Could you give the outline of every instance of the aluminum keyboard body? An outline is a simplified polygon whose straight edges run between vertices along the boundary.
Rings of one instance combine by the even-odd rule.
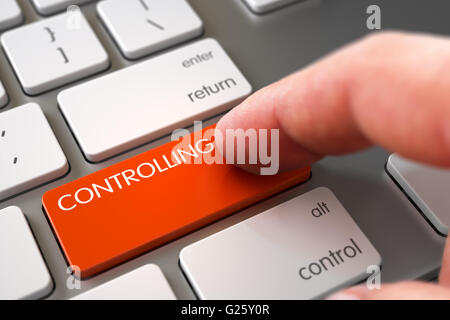
[[[385,172],[384,167],[389,155],[387,151],[375,148],[356,154],[339,158],[329,157],[314,165],[312,177],[308,182],[170,243],[90,279],[83,281],[81,290],[68,290],[66,284],[69,275],[66,271],[66,262],[42,210],[41,197],[47,191],[59,186],[168,142],[169,138],[165,137],[100,163],[93,164],[86,161],[57,105],[57,93],[73,84],[33,97],[27,96],[23,91],[4,53],[0,51],[0,77],[11,101],[0,112],[31,102],[37,102],[42,108],[71,166],[70,172],[63,178],[9,199],[0,203],[1,208],[14,205],[20,207],[26,215],[55,283],[55,289],[49,298],[54,299],[70,298],[146,264],[156,264],[162,269],[178,299],[191,299],[195,297],[178,264],[179,254],[184,247],[194,242],[283,202],[320,186],[324,186],[332,190],[379,252],[383,259],[382,280],[388,282],[406,279],[432,279],[437,276],[445,238],[436,233]],[[300,2],[263,15],[256,15],[240,0],[193,0],[188,1],[203,21],[205,33],[201,36],[217,39],[256,90],[310,63],[337,48],[369,32],[366,27],[366,8],[373,2],[364,0],[314,0]],[[429,32],[448,35],[450,31],[447,14],[450,10],[450,1],[399,0],[395,1],[377,1],[382,8],[382,29],[399,29]],[[112,63],[108,70],[88,79],[92,79],[166,52],[170,49],[131,62],[124,58],[96,14],[95,2],[82,5],[82,10],[110,57]],[[19,0],[27,23],[41,19],[29,1]],[[216,123],[219,117],[208,120],[206,124]]]

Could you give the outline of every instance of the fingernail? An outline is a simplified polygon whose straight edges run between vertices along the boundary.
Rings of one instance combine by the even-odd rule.
[[[326,300],[360,300],[360,298],[356,295],[344,292],[338,292],[336,293],[331,295],[326,298]]]

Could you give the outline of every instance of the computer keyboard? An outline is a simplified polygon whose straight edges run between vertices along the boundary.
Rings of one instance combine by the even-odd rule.
[[[0,13],[0,31],[4,30],[8,28],[13,27],[21,23],[23,19],[23,16],[21,10],[16,1],[17,0],[4,0],[3,2],[2,0],[2,5]]]
[[[246,299],[315,299],[323,297],[339,288],[359,282],[367,278],[367,266],[381,267],[381,259],[380,255],[329,189],[325,188],[317,188],[311,191],[191,245],[183,249],[180,254],[180,264],[200,299]]]
[[[0,81],[0,108],[5,107],[8,102],[8,97],[2,83]]]
[[[88,2],[93,0],[31,0],[31,1],[35,7],[38,12],[43,15],[48,15],[56,13],[60,11],[64,11],[68,6],[73,5],[81,5]]]
[[[112,280],[86,292],[72,298],[72,300],[113,300],[117,299],[122,300],[175,300],[176,298],[171,288],[159,267],[155,265],[148,264]]]
[[[29,103],[0,114],[0,139],[1,145],[0,166],[0,200],[16,195],[22,192],[61,177],[67,173],[69,169],[69,165],[65,156],[40,107],[34,103]]]
[[[4,33],[1,38],[2,46],[25,92],[30,95],[37,95],[104,70],[109,66],[108,56],[106,52],[82,14],[79,15],[79,26],[73,29],[67,27],[67,14],[63,13]],[[31,47],[33,51],[32,59],[30,55]]]
[[[212,39],[205,39],[172,51],[111,74],[63,91],[58,96],[59,106],[85,156],[89,161],[98,162],[157,138],[169,134],[172,130],[193,124],[193,120],[202,120],[230,109],[251,93],[251,86],[218,43]],[[106,113],[109,119],[103,122]],[[170,112],[163,111],[170,107]]]
[[[203,157],[214,152],[211,142],[212,128],[205,128],[203,132],[194,132],[190,137],[188,145],[179,145],[178,140],[144,153],[47,192],[43,197],[43,206],[70,265],[78,266],[82,279],[89,277],[177,238],[281,191],[307,180],[310,175],[310,169],[306,168],[277,175],[266,176],[252,175],[230,165],[216,164],[208,164]],[[199,158],[203,163],[195,163]],[[190,182],[196,183],[191,187]]]
[[[450,179],[450,170],[421,165],[419,163],[405,159],[395,153],[389,157],[386,168],[389,173],[404,191],[407,195],[436,229],[440,233],[444,235],[448,235],[448,231],[450,224],[450,215],[448,211],[450,207],[450,199],[448,196],[448,191]]]
[[[256,13],[265,13],[270,11],[292,3],[301,0],[244,0],[251,10],[252,10]]]
[[[0,278],[1,284],[0,299],[38,299],[47,296],[51,291],[53,287],[53,282],[42,255],[24,216],[20,208],[13,206],[0,210],[0,247],[1,269]]]
[[[202,34],[203,30],[203,24],[201,20],[187,2],[177,0],[155,1],[147,2],[146,0],[136,1],[109,0],[109,1],[100,2],[98,6],[98,14],[104,24],[110,33],[125,57],[131,59],[136,59],[196,37]]]
[[[432,279],[437,276],[448,226],[447,204],[439,192],[448,186],[447,172],[404,163],[378,147],[352,155],[326,158],[310,167],[273,177],[256,177],[232,167],[181,164],[153,161],[173,146],[168,135],[175,129],[193,125],[193,120],[204,120],[204,127],[210,126],[252,92],[306,65],[338,47],[368,33],[365,13],[370,1],[360,0],[191,0],[100,0],[1,0],[0,5],[0,211],[0,298],[7,299],[226,299],[318,299],[340,288],[363,281],[370,275],[368,267],[382,267],[381,280]],[[383,1],[384,27],[450,34],[446,13],[450,7],[448,1]],[[409,16],[397,8],[408,8]]]

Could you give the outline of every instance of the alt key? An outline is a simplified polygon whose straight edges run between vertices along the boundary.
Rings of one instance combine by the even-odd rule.
[[[200,299],[312,299],[321,298],[343,287],[355,284],[377,274],[381,263],[380,255],[332,192],[326,188],[318,188],[189,246],[183,249],[180,255],[181,267]]]

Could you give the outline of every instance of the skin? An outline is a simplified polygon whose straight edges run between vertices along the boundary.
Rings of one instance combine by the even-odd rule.
[[[379,32],[339,49],[310,66],[258,91],[222,118],[216,128],[225,134],[225,129],[280,129],[280,170],[284,171],[308,165],[327,155],[340,155],[358,151],[373,145],[379,145],[390,151],[420,162],[446,168],[450,168],[450,72],[450,42],[448,38],[422,34],[393,32]],[[447,241],[438,284],[419,282],[406,282],[382,285],[381,290],[368,290],[363,286],[350,288],[333,295],[330,299],[450,299],[450,242]],[[244,169],[255,173],[259,172],[259,165],[240,165]]]

